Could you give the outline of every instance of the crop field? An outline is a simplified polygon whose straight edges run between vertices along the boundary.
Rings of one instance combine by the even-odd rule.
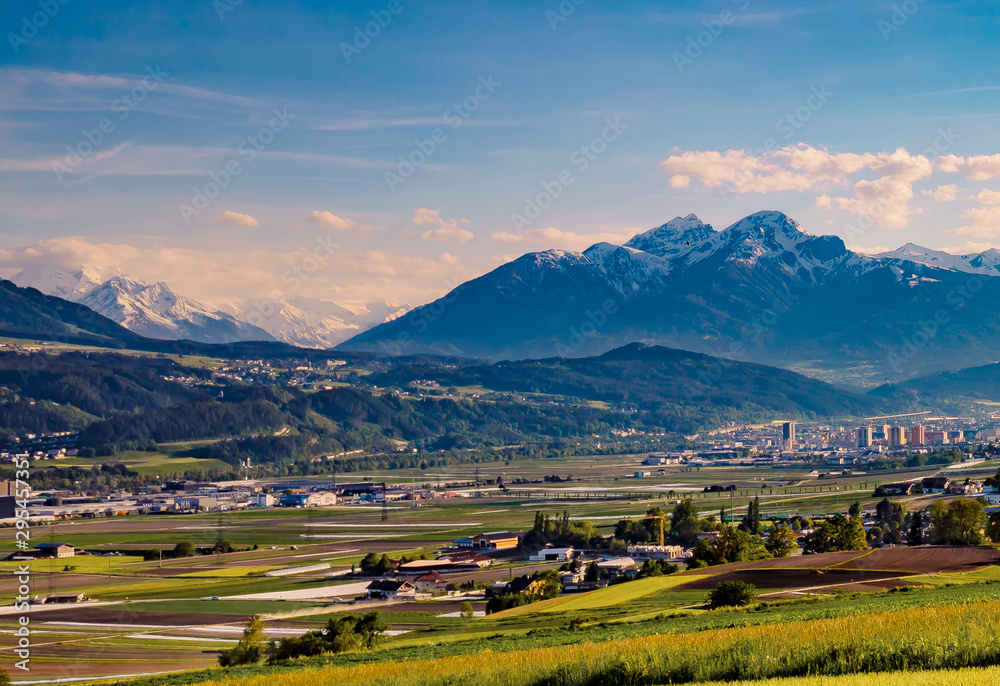
[[[294,671],[280,670],[254,676],[253,668],[203,674],[205,678],[183,681],[208,686],[363,683],[410,686],[470,681],[487,685],[523,686],[552,683],[575,684],[653,684],[758,680],[782,677],[853,675],[904,670],[916,664],[928,670],[992,665],[1000,655],[1000,619],[995,618],[1000,602],[992,598],[972,601],[911,606],[823,617],[822,601],[805,607],[820,609],[819,618],[800,618],[749,611],[712,612],[690,619],[703,622],[699,629],[668,617],[648,622],[656,632],[630,636],[598,635],[562,630],[573,643],[541,645],[549,634],[508,638],[505,646],[488,639],[462,654],[460,645],[442,645],[437,651],[410,649],[397,656],[389,647],[358,660],[345,657],[306,660]],[[909,675],[896,675],[891,683],[907,684]],[[917,591],[894,596],[919,596]],[[744,616],[758,623],[742,623]],[[721,628],[704,625],[709,620]],[[804,680],[803,684],[828,682]]]
[[[669,509],[679,497],[691,497],[702,514],[741,513],[756,495],[766,516],[844,512],[855,500],[874,510],[872,476],[816,479],[802,470],[743,468],[687,470],[671,466],[661,478],[633,479],[638,457],[571,458],[522,463],[480,465],[480,480],[502,474],[512,490],[506,494],[390,504],[386,523],[380,506],[346,505],[325,508],[257,510],[179,515],[152,515],[55,521],[33,527],[33,540],[65,542],[98,555],[32,562],[31,594],[84,593],[92,602],[71,607],[35,606],[31,625],[52,641],[39,646],[39,677],[68,673],[83,678],[176,671],[215,665],[218,651],[232,644],[251,615],[265,615],[265,634],[277,639],[315,629],[340,613],[381,609],[393,626],[393,634],[378,651],[333,659],[331,666],[431,659],[443,653],[465,660],[485,647],[498,654],[532,649],[721,630],[739,616],[741,626],[853,616],[860,610],[884,612],[909,609],[913,597],[939,593],[944,605],[962,589],[967,602],[983,602],[999,557],[995,549],[903,549],[808,556],[713,568],[631,582],[588,593],[570,594],[471,621],[459,618],[462,601],[469,600],[480,615],[486,605],[481,593],[437,600],[375,603],[353,601],[360,581],[349,574],[367,553],[432,557],[455,538],[488,531],[529,529],[537,512],[591,522],[599,534],[610,534],[621,517],[641,517],[651,505]],[[771,610],[723,614],[702,609],[710,590],[725,579],[749,579],[759,586]],[[476,467],[462,465],[415,472],[408,478],[399,472],[351,474],[352,481],[392,475],[397,482],[454,484],[456,492],[470,495]],[[500,555],[491,569],[449,575],[448,582],[485,584],[559,565],[526,562],[523,557]],[[159,453],[136,453],[118,457],[145,462],[148,469],[174,464],[195,445],[189,443],[168,445]],[[207,549],[220,539],[230,540],[235,552],[173,559],[168,554],[182,540]],[[265,578],[263,572],[327,562],[329,570]],[[0,601],[8,605],[17,592],[17,579],[7,574],[0,581]],[[704,486],[735,483],[736,493],[701,493]],[[0,632],[13,630],[13,618],[0,612]],[[88,645],[100,645],[99,658],[83,660]],[[192,683],[193,676],[163,677],[171,683]],[[544,475],[574,478],[560,483],[542,482]],[[918,589],[908,593],[886,592],[902,585]],[[913,470],[907,479],[934,472]],[[512,484],[513,477],[539,483]]]

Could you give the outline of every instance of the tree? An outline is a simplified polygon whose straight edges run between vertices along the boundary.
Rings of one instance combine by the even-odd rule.
[[[230,541],[226,539],[219,538],[216,542],[213,547],[213,553],[231,553],[234,549]]]
[[[719,583],[709,596],[709,604],[712,609],[729,606],[746,606],[754,603],[757,597],[756,588],[753,584],[740,581],[725,581]]]
[[[360,567],[362,576],[381,576],[391,571],[392,566],[388,556],[384,554],[380,556],[374,553],[369,553],[361,560]]]
[[[974,499],[959,499],[953,501],[946,506],[942,501],[935,501],[930,508],[931,516],[932,538],[933,542],[939,544],[962,545],[979,545],[985,542],[983,530],[987,523],[985,511],[982,504]]]
[[[740,529],[724,528],[715,538],[704,538],[697,543],[690,559],[688,566],[711,566],[735,562],[745,562],[770,558],[771,554],[767,550],[762,538]]]
[[[860,520],[849,518],[839,514],[815,525],[813,533],[808,536],[805,549],[805,553],[819,553],[858,550],[868,549],[865,532]]]
[[[592,561],[588,566],[585,575],[585,581],[591,582],[595,582],[599,580],[601,571],[596,561]]]
[[[747,512],[742,521],[741,525],[744,530],[753,535],[758,535],[763,534],[760,516],[759,496],[748,504]]]
[[[391,628],[391,626],[380,611],[376,610],[360,616],[356,624],[355,631],[359,636],[363,647],[369,650],[379,643],[384,640],[386,632]]]
[[[907,541],[907,546],[920,546],[923,542],[922,517],[921,512],[914,512],[911,517],[910,527],[908,532]]]
[[[190,541],[181,541],[176,544],[171,554],[172,557],[181,558],[193,556],[195,551],[195,545]]]
[[[1000,512],[995,512],[989,516],[986,532],[989,539],[995,543],[1000,543]]]
[[[794,532],[785,526],[773,526],[765,542],[765,548],[774,558],[782,558],[791,556],[793,552],[798,546],[798,539]]]
[[[322,629],[310,631],[299,637],[284,638],[279,644],[272,643],[269,650],[271,662],[289,658],[319,655],[325,653],[339,653],[372,648],[384,639],[386,632],[391,628],[379,610],[360,615],[356,614],[347,614],[331,617]]]
[[[646,559],[640,569],[637,578],[641,579],[644,578],[662,576],[672,574],[677,572],[679,568],[676,564],[672,564],[665,560],[660,560]]]
[[[232,649],[221,653],[219,657],[220,666],[226,667],[240,665],[257,664],[263,656],[262,648],[264,636],[264,627],[260,616],[256,615],[247,623],[241,638],[236,646]]]
[[[862,511],[862,507],[860,501],[855,501],[850,507],[848,513],[850,518],[855,519],[861,518]]]
[[[555,598],[561,593],[562,587],[557,570],[545,570],[547,571],[536,572],[533,576],[533,581],[529,589],[529,595],[534,596],[536,600]]]
[[[697,518],[697,509],[694,504],[692,499],[688,498],[678,503],[671,515],[670,526],[671,532],[677,531],[682,522],[691,518]]]
[[[891,501],[887,499],[882,499],[876,506],[876,520],[882,524],[888,524],[895,521],[898,525],[902,525],[905,517],[905,509],[901,503]]]
[[[0,686],[9,686],[13,683],[7,671],[3,669],[0,669]]]
[[[474,610],[473,606],[470,601],[466,601],[462,603],[460,610],[460,615],[461,619],[466,620],[470,620],[474,618]]]

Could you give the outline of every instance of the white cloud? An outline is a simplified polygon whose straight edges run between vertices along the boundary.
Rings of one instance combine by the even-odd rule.
[[[474,238],[473,232],[459,226],[459,222],[466,225],[470,224],[467,219],[454,219],[446,220],[441,217],[440,211],[426,208],[419,208],[414,210],[413,223],[418,226],[432,225],[437,227],[420,233],[420,237],[424,240],[447,241],[464,243]]]
[[[977,201],[984,205],[996,205],[1000,204],[1000,192],[988,189],[983,189],[977,196]]]
[[[75,269],[88,265],[103,274],[123,273],[147,282],[164,281],[179,293],[218,308],[251,299],[302,296],[336,301],[424,303],[441,296],[456,285],[482,273],[474,266],[467,266],[443,259],[418,257],[377,250],[351,251],[309,238],[281,250],[265,249],[244,249],[238,245],[211,250],[163,245],[167,239],[154,237],[132,239],[127,242],[101,242],[85,237],[62,237],[0,250],[0,271],[10,274],[29,266],[36,265]]]
[[[259,221],[253,216],[229,210],[227,210],[215,217],[215,223],[221,225],[227,225],[253,227],[259,227]]]
[[[957,185],[953,184],[949,184],[940,186],[933,190],[922,190],[921,194],[932,198],[938,202],[950,202],[956,200],[959,189]]]
[[[948,166],[971,180],[982,181],[1000,177],[1000,154],[973,156],[965,158],[953,156],[949,156]]]
[[[949,232],[957,235],[981,238],[1000,238],[1000,192],[984,189],[975,197],[981,206],[966,209],[961,216],[969,222],[962,226],[949,230]]]
[[[310,215],[306,217],[306,221],[310,224],[333,230],[340,230],[342,231],[352,229],[356,224],[352,219],[339,217],[328,211],[324,211],[314,210]]]
[[[836,153],[802,143],[755,156],[743,150],[712,151],[690,151],[672,155],[660,164],[670,176],[671,187],[686,188],[696,179],[709,188],[721,188],[725,193],[758,194],[787,191],[821,191],[814,201],[817,209],[838,210],[871,217],[887,228],[902,228],[908,226],[913,216],[923,210],[911,206],[916,182],[931,176],[936,171],[958,171],[980,178],[994,162],[992,158],[968,159],[945,155],[934,164],[923,154],[912,154],[902,147],[891,153]],[[944,185],[923,194],[941,201],[953,200],[958,189],[952,185]],[[851,188],[852,195],[836,193],[834,188]],[[995,163],[1000,167],[1000,155]]]
[[[962,217],[969,221],[966,225],[952,229],[948,232],[958,235],[980,238],[1000,238],[1000,206],[990,206],[988,207],[977,207],[971,208],[962,213]]]

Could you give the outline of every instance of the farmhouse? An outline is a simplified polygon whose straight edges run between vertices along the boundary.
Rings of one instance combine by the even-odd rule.
[[[46,596],[41,602],[41,604],[60,604],[79,603],[83,602],[87,599],[85,593],[79,593],[75,594],[62,594]]]
[[[602,561],[597,563],[598,568],[614,573],[624,573],[635,568],[636,564],[635,560],[629,557],[617,557]]]
[[[627,553],[629,557],[637,559],[652,559],[661,560],[678,559],[684,557],[684,551],[682,547],[677,545],[667,545],[663,546],[653,545],[636,545],[627,547]]]
[[[493,559],[486,555],[470,550],[462,550],[455,552],[447,553],[436,557],[441,561],[447,561],[457,563],[473,563],[482,568],[489,567],[493,564]],[[471,539],[469,539],[471,547]]]
[[[392,600],[399,598],[413,598],[416,594],[416,587],[407,581],[395,579],[379,579],[370,583],[367,588],[367,598],[372,599]]]
[[[977,495],[982,493],[983,489],[980,483],[972,481],[966,481],[968,482],[957,484],[951,484],[948,489],[948,494],[959,495]]]
[[[460,538],[451,542],[461,548],[468,548],[492,550],[503,550],[517,548],[521,541],[521,535],[506,531],[504,532],[491,532],[480,534],[471,538]]]
[[[36,556],[46,558],[66,558],[75,556],[75,549],[72,545],[61,543],[41,543],[33,547],[38,551]]]
[[[567,548],[545,548],[530,556],[529,561],[541,561],[564,562],[572,559],[575,555],[576,550],[572,547]]]
[[[922,488],[925,493],[938,493],[946,491],[949,487],[950,483],[950,479],[946,477],[929,477],[922,479],[921,484]]]
[[[438,573],[457,573],[478,571],[481,567],[474,561],[452,561],[439,559],[437,560],[417,560],[403,564],[398,567],[398,573],[402,575],[412,575],[419,576],[433,572]]]
[[[884,484],[880,486],[882,492],[887,495],[911,495],[915,484],[908,482],[900,482],[898,483],[894,483]]]
[[[447,584],[444,578],[434,571],[415,578],[413,584],[418,591],[442,592],[446,590]]]
[[[281,507],[299,508],[308,507],[319,507],[336,505],[337,501],[337,497],[334,493],[328,492],[317,492],[313,493],[295,493],[284,495],[280,498],[279,503]]]

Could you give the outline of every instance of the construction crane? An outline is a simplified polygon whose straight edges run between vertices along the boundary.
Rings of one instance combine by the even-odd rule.
[[[665,524],[666,515],[648,515],[640,517],[625,518],[630,521],[635,520],[645,521],[646,520],[659,520],[659,546],[665,546]]]

